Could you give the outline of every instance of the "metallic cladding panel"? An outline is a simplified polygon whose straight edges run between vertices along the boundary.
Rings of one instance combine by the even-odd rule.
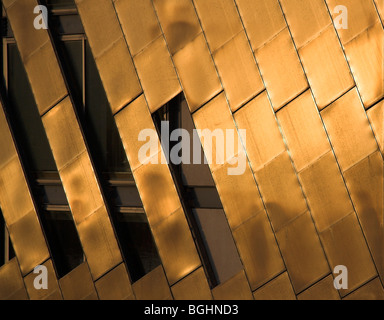
[[[202,267],[199,268],[173,286],[171,288],[175,300],[211,300],[212,298],[211,292]]]

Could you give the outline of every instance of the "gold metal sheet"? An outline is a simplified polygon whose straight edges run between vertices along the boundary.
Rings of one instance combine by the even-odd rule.
[[[21,288],[12,294],[6,299],[9,300],[18,300],[16,301],[23,300],[29,300],[29,298],[27,292],[25,288]]]
[[[376,270],[373,263],[361,229],[354,212],[325,231],[320,234],[320,236],[332,270],[338,265],[342,265],[346,267],[348,271],[348,289],[339,289],[341,296],[344,296],[360,286],[377,275]]]
[[[212,300],[212,296],[207,280],[206,276],[202,267],[199,268],[180,281],[171,287],[172,292],[175,300]]]
[[[345,296],[344,300],[360,300],[358,301],[365,300],[384,300],[384,290],[380,282],[379,278],[374,279],[350,294],[346,297]]]
[[[253,293],[255,300],[296,300],[296,297],[292,287],[292,284],[286,271],[280,275],[267,283],[262,287],[257,290]]]
[[[378,149],[376,142],[365,112],[357,93],[356,89],[353,89],[336,101],[322,112],[322,116],[330,139],[342,171],[346,170],[364,158]]]
[[[222,47],[214,53],[214,57],[224,88],[226,92],[231,109],[234,113],[238,109],[245,103],[264,89],[264,86],[254,58],[246,36],[244,31],[242,31],[229,41]],[[209,2],[205,1],[204,3],[208,4]]]
[[[341,174],[337,165],[333,152],[330,151],[325,155],[304,170],[299,175],[304,193],[306,196],[314,221],[319,232],[323,231],[350,213],[354,210],[351,202]]]
[[[99,185],[96,179],[95,173],[90,161],[89,155],[85,151],[77,158],[60,171],[60,176],[74,219],[77,225],[88,216],[94,212],[104,204]]]
[[[51,293],[51,294],[44,298],[42,299],[45,300],[63,300],[63,298],[60,290],[57,290]]]
[[[123,262],[122,263],[98,280],[95,284],[100,300],[133,300],[135,299],[126,268]]]
[[[291,38],[288,28],[287,27],[269,42],[255,52],[257,61],[273,106],[275,111],[279,110],[284,105],[308,88],[308,84],[303,71],[298,55]]]
[[[381,23],[379,19],[377,19],[376,23],[370,28],[345,45],[345,51],[347,56],[362,100],[366,108],[367,108],[384,96],[384,31]],[[360,3],[368,3],[367,1]]]
[[[84,262],[69,273],[59,280],[60,285],[64,299],[65,300],[83,300],[93,295],[97,296],[96,292],[88,266],[86,262]]]
[[[331,147],[315,103],[311,94],[310,90],[308,90],[285,107],[278,112],[277,116],[297,171],[299,172],[326,153],[331,150]]]
[[[202,33],[188,44],[174,56],[174,62],[177,69],[188,104],[192,113],[202,105],[221,91],[222,87],[206,42],[203,34]],[[176,2],[174,0],[167,2]]]
[[[80,239],[90,270],[94,279],[97,279],[122,261],[122,257],[110,219],[105,207],[103,205],[102,207],[82,221],[77,227]]]
[[[317,233],[309,212],[306,212],[282,229],[275,233],[290,276],[294,290],[297,294],[310,286],[330,272],[328,264]]]
[[[333,281],[334,281],[332,275],[330,275],[316,283],[315,284],[298,295],[298,300],[340,300],[340,296],[337,290],[335,289]]]
[[[384,101],[381,101],[373,107],[371,108],[367,111],[368,117],[374,133],[377,141],[380,147],[381,152],[384,154]]]
[[[384,175],[383,168],[384,165],[383,160],[379,152],[378,151],[366,158],[345,172],[344,174],[349,191],[365,235],[367,241],[380,275],[384,280],[384,198],[383,179]]]
[[[86,147],[82,133],[78,123],[74,108],[69,97],[67,97],[56,106],[45,114],[42,118],[43,123],[58,170],[60,170],[67,164],[82,153],[86,151]]]
[[[139,95],[142,91],[134,65],[124,38],[123,35],[99,56],[95,57],[95,59],[105,91],[109,101],[113,114],[117,113],[122,108]]]
[[[151,225],[154,238],[170,285],[173,284],[197,268],[201,263],[194,241],[183,210],[181,208],[155,226]]]
[[[154,112],[175,96],[181,91],[181,87],[163,36],[161,36],[154,41],[140,53],[134,57],[134,61],[151,112]]]
[[[22,279],[16,257],[12,259],[0,268],[0,300],[6,300],[16,293],[21,290],[25,291],[24,284]]]
[[[162,266],[159,266],[153,270],[140,279],[132,285],[133,290],[138,300],[173,300],[172,296],[165,274]]]
[[[154,0],[153,2],[170,50],[172,55],[189,43],[202,31],[193,5],[191,0]]]
[[[284,152],[269,163],[262,169],[256,172],[255,173],[257,182],[259,183],[259,188],[275,231],[277,231],[290,221],[307,210],[307,206],[296,175],[290,159],[288,153]]]
[[[2,102],[0,102],[0,151],[1,149],[0,156],[0,168],[2,167],[15,156],[17,151],[16,150],[12,135],[9,127],[7,121],[3,108]]]
[[[374,0],[378,11],[380,15],[382,21],[384,21],[384,0]]]
[[[212,0],[208,1],[204,0],[195,0],[194,3],[198,14],[209,45],[212,52],[216,51],[216,50],[242,30],[243,30],[240,18],[234,0]]]
[[[254,290],[283,271],[285,267],[282,259],[272,230],[268,219],[265,213],[260,213],[243,224],[234,231],[233,234],[240,256],[244,266],[251,289]]]
[[[252,292],[245,274],[244,269],[237,274],[225,282],[215,287],[212,291],[213,296],[215,300],[253,300]]]
[[[256,171],[260,169],[269,162],[280,154],[285,151],[285,146],[279,128],[266,92],[261,93],[261,94],[235,113],[234,116],[236,122],[239,129],[246,129],[247,153],[253,170]],[[244,136],[241,137],[244,141]]]
[[[322,0],[307,1],[303,0],[281,0],[280,2],[289,26],[297,48],[300,48],[308,42],[318,36],[320,32],[332,23],[325,2]]]
[[[316,101],[317,105],[320,110],[324,108],[333,101],[354,86],[354,82],[351,75],[349,68],[338,39],[333,25],[330,25],[315,39],[310,42],[299,50],[299,54],[301,59]]]
[[[115,0],[114,4],[119,19],[132,56],[134,56],[147,46],[150,43],[162,34],[151,0],[142,0],[138,1],[134,0]]]
[[[286,25],[278,0],[262,0],[258,1],[250,0],[236,0],[240,14],[251,42],[253,50],[256,50],[269,40],[287,26]]]

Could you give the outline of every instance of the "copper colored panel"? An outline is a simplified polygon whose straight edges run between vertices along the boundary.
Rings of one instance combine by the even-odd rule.
[[[0,151],[1,149],[0,156],[0,168],[4,166],[11,158],[15,156],[16,152],[15,143],[14,145],[13,139],[5,114],[3,110],[3,105],[1,101],[0,103]]]
[[[365,31],[347,44],[345,46],[345,51],[347,56],[362,100],[366,108],[370,106],[384,96],[384,33],[382,25],[378,19],[374,26]]]
[[[353,208],[341,174],[337,165],[333,152],[330,151],[314,163],[301,172],[299,176],[305,194],[318,231],[320,232],[324,230],[353,211]]]
[[[246,276],[244,270],[243,270],[225,282],[215,287],[212,291],[213,296],[215,300],[253,300],[252,293]]]
[[[31,300],[43,300],[47,298],[51,295],[56,291],[60,291],[58,293],[61,297],[60,290],[53,264],[50,259],[43,264],[47,269],[48,275],[48,289],[43,289],[37,290],[34,286],[34,282],[36,278],[40,274],[36,274],[32,272],[24,278],[25,285]]]
[[[63,300],[63,298],[60,290],[56,290],[49,295],[42,299],[43,300]]]
[[[213,52],[219,48],[243,29],[241,22],[234,0],[212,0],[208,1],[204,0],[195,0],[194,3],[204,31],[211,50]]]
[[[384,154],[384,101],[381,101],[373,107],[367,111],[368,116],[369,120],[374,132],[377,141],[380,147],[381,152]]]
[[[276,233],[276,236],[290,276],[294,290],[297,294],[307,288],[330,272],[328,264],[321,245],[320,241],[309,212],[305,213]]]
[[[284,272],[257,290],[253,294],[255,300],[297,300],[293,290],[292,285],[287,272]]]
[[[171,289],[175,300],[211,300],[212,298],[211,292],[204,272],[204,270],[201,266],[200,268],[196,270],[180,281],[174,285]]]
[[[384,21],[384,0],[374,0],[376,4],[377,9],[381,17],[381,20]]]
[[[352,291],[377,275],[376,270],[373,263],[366,243],[362,232],[354,212],[341,221],[335,224],[327,230],[320,234],[321,239],[331,267],[333,272],[334,266],[342,265],[346,267],[348,271],[348,289],[340,289],[341,297]]]
[[[132,56],[134,56],[155,39],[162,34],[151,0],[142,0],[138,1],[134,0],[115,0],[114,5],[129,47]]]
[[[275,111],[279,109],[306,89],[308,86],[300,61],[294,46],[288,29],[287,28],[282,31],[273,39],[255,52],[260,69],[262,75],[273,106]]]
[[[154,0],[153,2],[169,47],[172,54],[176,53],[180,49],[187,45],[189,43],[202,31],[191,0]]]
[[[188,44],[174,56],[174,62],[177,69],[190,110],[193,112],[210,99],[220,92],[222,89],[215,67],[204,37],[202,33]],[[170,1],[175,3],[175,0]]]
[[[86,147],[82,133],[78,123],[74,108],[69,97],[67,97],[56,106],[45,114],[42,118],[44,126],[58,170],[60,170],[68,163],[83,152],[86,151]]]
[[[139,95],[142,91],[136,72],[134,65],[123,36],[122,36],[102,53],[101,55],[95,57],[96,62],[104,88],[108,98],[112,111],[114,114]]]
[[[303,0],[280,0],[284,12],[294,40],[298,49],[314,38],[325,28],[332,23],[324,0],[313,0],[309,1]]]
[[[345,296],[344,300],[384,300],[384,291],[383,287],[380,282],[379,278],[375,278],[375,279],[369,282],[355,291],[350,294],[346,297]]]
[[[139,280],[132,285],[133,290],[138,300],[173,300],[172,295],[162,266],[159,266]]]
[[[16,294],[20,296],[21,295],[20,291],[24,291],[25,300],[29,298],[28,297],[24,285],[23,281],[16,258],[14,258],[8,262],[0,268],[0,300],[16,299],[18,297],[14,298]]]
[[[332,150],[319,114],[310,91],[308,90],[276,114],[281,127],[297,171],[299,172],[307,166],[329,151]]]
[[[337,19],[338,16],[340,16],[341,12],[334,13],[335,8],[339,5],[343,5],[347,8],[348,22],[348,26],[346,29],[342,28],[338,29],[338,33],[343,44],[347,43],[354,38],[363,31],[368,28],[374,24],[378,17],[373,1],[349,0],[337,1],[339,0],[326,0],[331,14],[333,19]]]
[[[354,83],[348,65],[339,42],[333,25],[330,25],[315,39],[310,42],[299,50],[300,56],[317,104],[319,109],[323,109],[330,103],[339,97],[348,90],[354,86]]]
[[[379,152],[375,152],[344,173],[345,178],[361,224],[371,252],[375,262],[379,273],[384,279],[384,198],[383,179],[384,175],[383,168],[384,165],[383,160]]]
[[[103,205],[102,207],[82,221],[77,227],[82,246],[91,272],[94,279],[98,279],[102,275],[122,261],[122,257],[112,225],[105,207]]]
[[[229,224],[232,229],[234,229],[250,218],[254,216],[264,209],[254,178],[247,163],[245,171],[242,175],[228,175],[228,169],[232,167],[230,164],[226,163],[213,172],[212,175],[224,209]]]
[[[340,300],[339,292],[335,289],[333,281],[334,281],[332,275],[330,275],[316,283],[312,286],[304,291],[299,295],[298,296],[298,300]]]
[[[199,256],[186,219],[183,210],[179,209],[174,213],[152,228],[153,235],[170,285],[173,284],[197,268],[201,263]]]
[[[285,267],[282,259],[273,233],[268,219],[265,213],[260,213],[237,228],[233,233],[234,238],[238,248],[239,253],[245,269],[246,274],[252,290],[257,288],[283,271]]]
[[[299,184],[298,179],[291,162],[288,153],[284,152],[269,163],[262,169],[256,172],[255,173],[257,182],[259,183],[259,188],[275,231],[279,230],[283,226],[290,221],[307,210],[307,206]]]
[[[278,0],[262,0],[258,1],[250,0],[236,0],[240,14],[254,50],[256,50],[287,26],[286,25]]]
[[[8,297],[7,300],[13,300],[17,301],[24,300],[29,300],[29,298],[26,290],[24,289],[26,288],[22,288],[20,289]]]
[[[65,300],[85,300],[97,298],[96,291],[86,261],[73,270],[68,274],[59,280],[59,282],[62,292],[63,296]]]
[[[261,94],[235,113],[234,117],[239,129],[246,129],[247,153],[253,169],[255,171],[260,169],[269,162],[280,154],[285,151],[285,146],[279,128],[266,92]]]
[[[134,300],[135,298],[133,292],[126,269],[123,263],[118,266],[109,272],[96,282],[95,284],[100,300]]]
[[[378,149],[374,136],[368,121],[367,117],[356,90],[353,89],[335,102],[322,112],[323,119],[337,158],[342,170],[345,171],[352,166],[364,158]]]
[[[254,96],[264,89],[264,87],[255,61],[245,33],[246,32],[241,32],[214,53],[214,57],[218,70],[220,76],[229,101],[229,104],[233,112],[234,112]]]
[[[163,36],[161,36],[153,42],[133,59],[146,96],[151,113],[155,111],[178,94],[181,90],[180,84]]]

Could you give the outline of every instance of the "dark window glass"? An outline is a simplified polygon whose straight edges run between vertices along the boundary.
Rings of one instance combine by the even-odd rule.
[[[71,9],[76,8],[76,6],[74,2],[74,0],[47,0],[47,4],[49,8],[54,9]]]
[[[4,219],[1,210],[0,211],[0,267],[10,260],[15,257],[15,255],[11,241],[6,228]]]

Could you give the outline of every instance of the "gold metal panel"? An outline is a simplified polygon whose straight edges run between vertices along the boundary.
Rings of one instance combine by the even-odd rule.
[[[324,0],[313,0],[309,1],[303,0],[282,0],[280,1],[297,48],[300,48],[319,34],[323,30],[332,23]]]
[[[342,265],[346,267],[348,271],[348,289],[340,289],[341,296],[344,296],[360,286],[377,275],[376,270],[373,263],[361,229],[354,212],[325,231],[320,234],[320,236],[332,270],[338,265]]]
[[[285,107],[278,112],[277,116],[297,171],[299,172],[307,166],[315,161],[331,149],[326,133],[316,106],[312,97],[310,90],[308,90]]]
[[[384,33],[382,25],[378,18],[375,25],[370,28],[345,45],[345,51],[347,56],[362,100],[366,108],[367,108],[384,96],[384,67],[383,63],[384,59]]]
[[[101,191],[89,158],[88,152],[84,152],[60,171],[60,176],[74,219],[77,225],[88,216],[104,205],[103,199],[101,195]]]
[[[84,140],[73,106],[69,97],[67,97],[56,106],[45,114],[42,118],[43,123],[56,164],[59,171],[67,164],[82,153],[86,151],[86,148]]]
[[[246,129],[247,153],[253,169],[255,171],[260,169],[269,162],[280,154],[285,151],[285,146],[279,128],[266,92],[263,92],[234,114],[235,120],[239,129]],[[246,138],[242,136],[243,141]]]
[[[222,89],[213,61],[203,34],[201,34],[188,44],[174,56],[174,62],[177,69],[188,104],[191,112],[193,112],[210,99],[220,92]],[[170,1],[175,3],[175,0]]]
[[[95,57],[95,59],[105,91],[109,101],[113,114],[117,113],[122,108],[139,95],[142,91],[134,65],[126,44],[124,37],[122,36],[99,56]]]
[[[77,227],[82,246],[91,272],[94,279],[98,279],[98,278],[121,262],[122,258],[115,234],[105,207],[103,205],[102,207],[82,221]]]
[[[126,268],[123,262],[122,263],[98,280],[95,284],[100,300],[133,300],[135,299]]]
[[[43,300],[47,298],[53,294],[57,291],[60,296],[61,296],[60,290],[56,276],[56,275],[52,261],[50,259],[43,264],[47,269],[48,275],[48,289],[38,290],[34,287],[34,281],[38,274],[33,273],[33,272],[29,274],[24,278],[24,282],[30,298],[32,300]]]
[[[212,291],[213,296],[215,300],[253,300],[252,293],[247,279],[244,270],[243,270],[225,282],[215,287]]]
[[[175,96],[181,91],[181,87],[163,36],[161,36],[154,41],[140,53],[134,57],[134,61],[151,112],[154,112]]]
[[[379,152],[378,151],[366,158],[345,172],[344,174],[351,197],[354,204],[367,241],[380,275],[384,280],[384,197],[383,180],[384,174],[383,169],[384,165],[383,160]]]
[[[304,170],[299,175],[305,196],[306,195],[308,203],[318,231],[320,232],[328,228],[336,222],[350,213],[354,210],[342,177],[336,162],[333,152],[330,151],[325,155]]]
[[[288,153],[284,152],[269,163],[262,169],[256,172],[255,173],[257,182],[259,183],[259,188],[275,231],[279,230],[290,221],[307,210],[307,206],[296,175],[290,159]]]
[[[275,111],[279,110],[284,105],[308,88],[308,84],[301,66],[300,61],[294,46],[289,32],[287,28],[286,28],[269,42],[255,52],[256,57],[268,92]]]
[[[261,0],[257,1],[251,0],[236,0],[240,14],[251,42],[253,50],[256,50],[269,40],[287,26],[286,25],[278,0]]]
[[[335,281],[334,280],[331,274],[325,278],[314,284],[314,285],[307,289],[305,291],[298,295],[298,300],[340,300],[339,292],[335,289],[333,281]]]
[[[381,20],[384,21],[384,0],[374,0],[376,4],[377,9],[381,17]]]
[[[369,120],[374,132],[377,141],[380,147],[381,152],[384,154],[384,101],[381,101],[373,107],[368,110],[367,112]]]
[[[227,163],[215,170],[212,174],[218,192],[229,224],[232,229],[236,228],[244,222],[264,210],[263,204],[253,176],[248,164],[246,164],[245,172],[241,175],[228,175],[228,169],[233,166]]]
[[[290,276],[294,290],[297,293],[307,288],[330,272],[328,264],[317,233],[309,212],[306,212],[282,229],[275,233]]]
[[[193,5],[191,0],[154,0],[153,2],[169,47],[172,55],[189,43],[202,31]]]
[[[255,300],[297,300],[293,290],[292,285],[287,272],[285,272],[280,275],[267,283],[262,287],[257,290],[253,293]]]
[[[23,286],[23,288],[21,288],[12,294],[6,299],[9,300],[18,300],[16,301],[23,300],[29,300],[29,298],[26,290]]]
[[[378,149],[376,142],[365,112],[355,88],[336,101],[322,112],[322,115],[329,137],[334,148],[335,153],[343,172],[364,158]]]
[[[57,290],[53,292],[49,295],[42,299],[43,300],[63,300],[63,298],[60,290]]]
[[[212,296],[204,271],[205,270],[201,267],[196,270],[180,281],[171,287],[172,292],[175,300],[212,300]]]
[[[134,0],[114,0],[114,4],[119,19],[132,56],[134,56],[147,46],[151,42],[162,34],[151,0],[142,0],[138,1]]]
[[[137,299],[140,300],[173,300],[172,296],[165,274],[162,266],[158,266],[158,267],[147,274],[136,282],[132,284],[132,287]]]
[[[346,297],[345,296],[344,300],[384,300],[384,290],[380,282],[379,278],[374,279],[350,294]]]
[[[246,222],[236,229],[233,233],[241,259],[243,263],[248,280],[252,290],[257,288],[283,271],[285,267],[282,259],[272,230],[268,219],[265,213],[261,213]]]
[[[26,295],[27,295],[19,268],[16,257],[12,259],[0,268],[0,300],[12,299],[12,296],[19,292],[20,290],[24,290]],[[28,299],[28,297],[25,298]]]
[[[1,149],[0,156],[0,168],[1,168],[16,155],[17,152],[15,146],[11,132],[4,112],[2,102],[0,102],[0,151]]]
[[[359,34],[374,24],[378,17],[373,1],[349,0],[337,1],[339,0],[326,0],[333,19],[340,15],[340,12],[334,13],[334,8],[339,5],[342,5],[346,7],[348,11],[348,26],[346,29],[342,28],[338,29],[338,33],[341,40],[343,44],[347,43],[354,38]]]
[[[216,51],[216,50],[242,30],[243,30],[241,22],[234,0],[212,0],[208,1],[204,0],[195,0],[194,3],[207,39],[209,45],[212,52]]]
[[[86,262],[84,262],[62,278],[59,281],[60,286],[63,294],[64,300],[87,300],[90,298],[97,298],[97,296],[93,281]]]
[[[299,50],[299,54],[301,59],[316,101],[317,105],[320,110],[324,108],[333,101],[354,86],[354,82],[351,75],[349,68],[338,39],[333,25],[330,25],[315,39],[310,42]]]
[[[229,41],[225,45],[215,52],[214,57],[224,88],[226,92],[231,109],[234,113],[238,109],[245,103],[264,89],[264,86],[246,36],[244,31],[242,31]],[[204,3],[210,4],[210,2],[205,1]]]

